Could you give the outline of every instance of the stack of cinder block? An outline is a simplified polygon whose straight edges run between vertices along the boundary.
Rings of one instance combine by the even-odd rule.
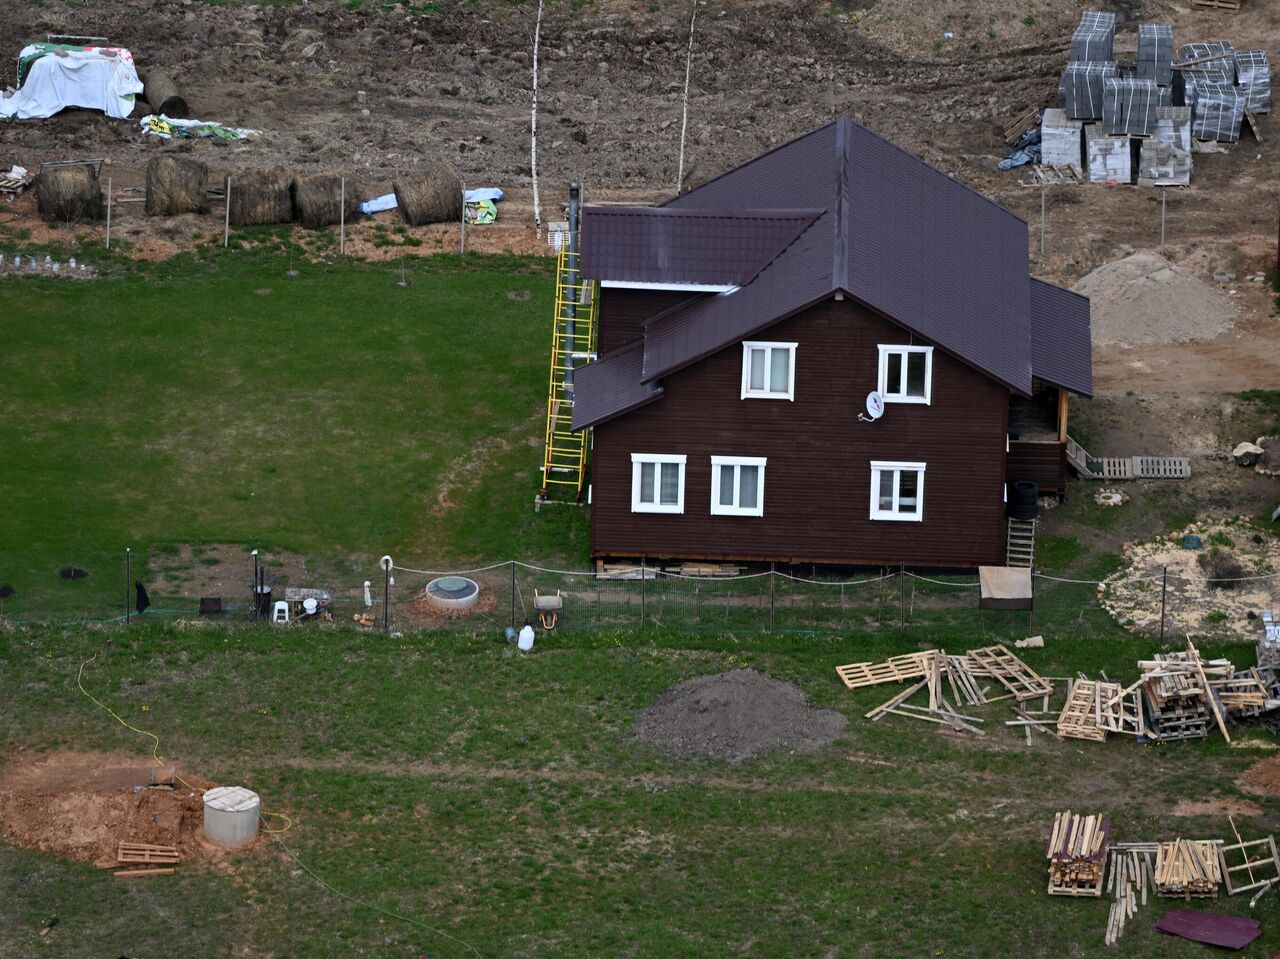
[[[1169,89],[1159,87],[1153,80],[1118,77],[1107,79],[1104,84],[1103,115],[1104,132],[1112,136],[1150,137],[1154,134],[1157,107],[1171,105],[1171,95]]]
[[[1269,113],[1272,107],[1271,86],[1271,74],[1266,50],[1252,50],[1250,51],[1236,51],[1234,56],[1238,86],[1245,95],[1247,108],[1254,114]]]
[[[1187,107],[1162,106],[1156,108],[1156,120],[1153,138],[1141,142],[1138,185],[1167,186],[1189,184],[1193,165],[1191,150],[1191,110]]]
[[[1065,111],[1059,108],[1052,108],[1044,110],[1041,126],[1041,165],[1056,167],[1070,167],[1083,177],[1085,167],[1083,149],[1083,121],[1068,118]]]
[[[1089,182],[1108,183],[1130,183],[1132,172],[1129,139],[1125,136],[1109,136],[1099,124],[1089,124],[1085,128],[1086,154]]]
[[[1138,54],[1135,66],[1136,78],[1151,80],[1161,86],[1167,87],[1172,85],[1173,77],[1173,30],[1170,24],[1140,24],[1138,31]]]
[[[1115,62],[1068,62],[1058,87],[1063,110],[1069,119],[1095,121],[1103,119],[1104,83],[1118,75]]]
[[[1075,62],[1090,61],[1114,61],[1113,51],[1116,17],[1113,12],[1085,11],[1071,41],[1070,60]]]

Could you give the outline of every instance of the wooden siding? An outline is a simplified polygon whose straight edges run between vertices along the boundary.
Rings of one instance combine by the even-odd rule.
[[[1004,501],[1008,391],[991,379],[939,350],[934,352],[932,405],[889,404],[880,422],[859,422],[867,393],[877,387],[878,344],[911,344],[906,331],[851,302],[828,301],[768,329],[759,339],[797,342],[794,401],[740,399],[742,351],[737,344],[664,379],[665,398],[597,427],[594,440],[592,550],[597,557],[681,558],[953,567],[1003,563],[1005,543]],[[688,455],[683,515],[631,513],[631,453],[682,453]],[[766,456],[764,517],[710,516],[711,455]],[[870,514],[871,460],[926,462],[922,522],[871,521]]]
[[[1031,481],[1038,484],[1043,493],[1064,493],[1066,484],[1066,457],[1065,444],[1051,441],[1014,441],[1010,442],[1007,466],[1008,482]]]
[[[612,350],[638,339],[643,335],[643,321],[695,295],[687,292],[620,289],[616,288],[601,288],[600,293],[600,308],[598,318],[598,352],[602,357]]]

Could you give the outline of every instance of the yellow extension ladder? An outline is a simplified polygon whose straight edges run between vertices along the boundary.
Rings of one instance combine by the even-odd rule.
[[[597,293],[594,282],[583,281],[578,271],[580,254],[563,248],[558,257],[552,346],[548,394],[541,495],[545,497],[552,486],[573,488],[575,497],[581,498],[584,489],[589,438],[589,431],[572,432],[571,426],[574,401],[572,387],[566,388],[566,373],[595,359]],[[573,334],[568,333],[572,324]]]

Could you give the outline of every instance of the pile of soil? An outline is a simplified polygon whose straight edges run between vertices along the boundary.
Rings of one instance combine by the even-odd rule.
[[[1242,773],[1237,782],[1242,789],[1255,795],[1268,796],[1275,796],[1280,795],[1280,754],[1256,762]]]
[[[636,738],[677,759],[709,757],[737,764],[777,750],[811,753],[833,742],[847,726],[847,718],[836,711],[811,709],[803,692],[793,684],[782,682],[747,668],[688,680],[663,693],[652,706],[640,713],[635,724]]]
[[[1236,307],[1212,288],[1153,252],[1141,251],[1093,270],[1076,283],[1073,290],[1090,298],[1092,309],[1092,338],[1096,341],[1114,342],[1129,345],[1180,342],[1213,338],[1231,327],[1237,313]]]
[[[62,751],[35,757],[11,759],[0,778],[0,835],[15,845],[41,850],[77,861],[114,864],[119,841],[177,846],[181,860],[213,852],[203,841],[203,791],[214,784],[185,772],[180,773],[190,786],[152,786],[154,769],[160,779],[169,773],[135,757],[70,751]]]

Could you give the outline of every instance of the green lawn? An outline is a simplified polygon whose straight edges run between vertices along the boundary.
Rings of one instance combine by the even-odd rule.
[[[247,249],[208,248],[163,264],[131,265],[104,259],[105,280],[85,282],[0,277],[5,337],[0,360],[0,478],[0,581],[16,590],[0,611],[13,618],[119,612],[126,545],[143,568],[151,552],[185,544],[232,543],[293,552],[319,566],[335,565],[356,585],[384,552],[408,566],[512,557],[581,565],[586,559],[586,520],[582,509],[558,508],[534,515],[544,415],[552,276],[546,260],[482,257],[410,260],[404,288],[399,265],[309,260],[274,232],[246,232]],[[73,564],[90,571],[86,580],[63,583],[56,572]]]
[[[547,635],[532,656],[520,656],[496,637],[429,634],[410,640],[330,630],[305,641],[269,630],[180,630],[154,622],[129,632],[47,631],[0,633],[0,754],[55,747],[129,749],[144,757],[150,742],[122,728],[76,691],[76,670],[90,654],[85,685],[128,720],[161,735],[161,753],[216,781],[248,784],[295,823],[282,840],[308,867],[344,893],[443,930],[489,957],[865,956],[1078,957],[1102,955],[1107,901],[1046,898],[1042,835],[1058,808],[1105,812],[1122,840],[1230,835],[1225,817],[1172,816],[1177,799],[1243,798],[1233,779],[1266,752],[1228,748],[1219,740],[1144,748],[1119,735],[1103,745],[1038,737],[1031,748],[1001,725],[1008,704],[986,706],[988,739],[963,739],[894,717],[873,725],[860,715],[892,694],[889,686],[849,694],[837,683],[832,664],[915,649],[890,638],[593,633]],[[0,843],[0,956],[170,955],[284,957],[473,955],[460,945],[340,898],[318,885],[277,845],[237,858],[229,870],[204,861],[184,863],[175,877],[135,884],[115,882],[96,869]],[[634,714],[675,681],[744,664],[800,684],[817,705],[845,711],[851,724],[836,745],[813,756],[779,755],[741,766],[667,761],[631,739]],[[1053,641],[1025,656],[1044,675],[1069,675],[1080,668],[1127,681],[1157,645],[1140,641]],[[1194,957],[1206,949],[1152,931],[1167,902],[1141,909],[1112,956]],[[1280,947],[1276,901],[1263,902],[1264,939],[1246,955],[1269,955]],[[1235,819],[1250,837],[1273,829],[1280,806],[1257,797],[1265,812]],[[49,944],[34,934],[52,914],[62,919]],[[1247,647],[1206,647],[1204,654],[1248,657]],[[1245,912],[1246,898],[1214,902],[1215,911]],[[965,637],[942,633],[937,642],[963,649]]]

